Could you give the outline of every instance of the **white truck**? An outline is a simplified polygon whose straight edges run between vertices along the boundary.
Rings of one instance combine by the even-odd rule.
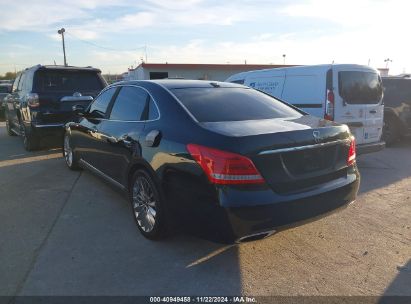
[[[226,81],[245,85],[264,92],[293,105],[312,115],[348,125],[356,140],[358,154],[378,151],[384,148],[385,144],[381,139],[383,123],[384,106],[382,102],[383,92],[380,74],[377,70],[367,66],[348,64],[329,64],[325,65],[302,66],[259,70],[240,73],[230,76]]]

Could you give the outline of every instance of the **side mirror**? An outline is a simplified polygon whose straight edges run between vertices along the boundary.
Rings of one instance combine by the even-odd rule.
[[[85,112],[85,107],[82,105],[74,105],[72,108],[72,110],[75,114],[80,116],[84,116]]]

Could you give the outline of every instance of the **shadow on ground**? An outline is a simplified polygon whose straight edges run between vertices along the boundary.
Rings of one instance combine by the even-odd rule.
[[[411,176],[411,138],[405,138],[400,142],[379,152],[361,155],[357,159],[358,166],[361,174],[362,184],[361,182],[360,193],[364,193],[396,183]],[[364,182],[366,181],[373,181],[371,182]]]

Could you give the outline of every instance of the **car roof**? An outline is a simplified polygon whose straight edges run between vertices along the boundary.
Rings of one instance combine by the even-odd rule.
[[[152,83],[157,84],[168,89],[173,89],[194,88],[211,88],[215,87],[232,88],[245,88],[245,86],[233,83],[222,82],[218,81],[206,80],[198,80],[176,79],[163,79],[159,80],[138,80],[126,81],[118,82],[112,85],[139,85]]]
[[[36,70],[69,70],[84,71],[88,71],[101,72],[101,70],[90,66],[86,67],[67,66],[59,65],[40,65],[40,64],[24,69],[26,70],[24,71],[33,69]]]

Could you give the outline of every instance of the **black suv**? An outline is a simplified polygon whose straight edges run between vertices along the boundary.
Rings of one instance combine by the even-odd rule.
[[[388,146],[389,145],[397,141],[403,136],[411,134],[411,78],[406,76],[404,77],[383,77],[382,79],[384,90],[384,97],[383,101],[385,106],[384,111],[384,120],[383,137]]]
[[[12,93],[5,98],[6,108],[5,114],[7,130],[9,135],[21,135],[24,140],[24,145],[27,151],[36,149],[42,140],[52,137],[62,135],[64,123],[73,120],[73,113],[72,109],[73,105],[82,105],[86,108],[96,95],[107,85],[99,70],[91,67],[51,66],[46,66],[39,65],[26,69],[17,76],[13,84]]]

